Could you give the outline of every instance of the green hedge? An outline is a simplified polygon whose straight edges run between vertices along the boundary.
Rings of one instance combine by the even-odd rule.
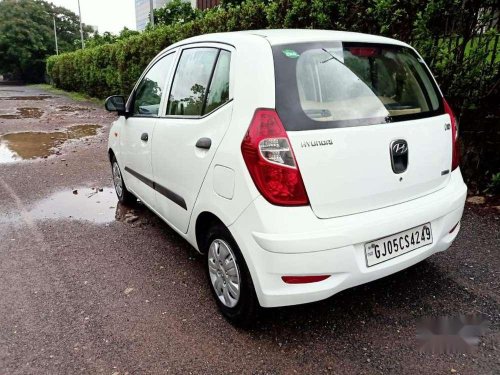
[[[470,30],[479,29],[500,11],[494,0],[483,0],[484,6],[490,7],[488,12],[470,0],[415,0],[404,2],[397,0],[234,0],[225,0],[222,5],[203,12],[192,21],[159,26],[155,29],[113,43],[50,57],[47,62],[47,72],[52,84],[59,88],[101,98],[118,93],[127,95],[140,74],[155,55],[170,44],[189,37],[206,33],[269,28],[317,28],[356,31],[383,35],[409,42],[417,47],[431,67],[444,91],[450,98],[455,107],[479,107],[485,96],[489,96],[495,83],[500,61],[487,57],[498,52],[487,50],[494,44],[497,28],[492,29],[472,42]],[[452,35],[448,31],[443,16],[450,20],[462,20]],[[450,39],[465,40],[465,45],[453,44],[451,49],[447,47]],[[479,8],[483,9],[478,17]],[[474,29],[469,27],[475,23]]]
[[[166,27],[142,34],[119,42],[50,57],[47,62],[47,72],[52,82],[56,87],[71,91],[83,92],[91,96],[103,98],[113,93],[120,93],[125,94],[129,92],[135,81],[152,58],[163,48],[174,42],[172,28]]]
[[[83,92],[89,95],[102,98],[114,93],[128,94],[134,83],[148,63],[158,52],[172,43],[193,36],[206,33],[269,28],[314,28],[359,31],[398,37],[404,39],[413,32],[412,22],[407,20],[415,15],[415,2],[402,3],[398,0],[375,0],[367,2],[366,0],[246,0],[244,1],[223,1],[223,5],[202,12],[200,16],[189,22],[170,25],[161,25],[154,29],[115,43],[50,57],[47,63],[47,73],[53,85],[66,90]],[[394,26],[388,27],[382,23],[391,22]],[[398,12],[393,11],[393,7],[398,7]],[[459,1],[457,0],[435,0],[439,1]]]

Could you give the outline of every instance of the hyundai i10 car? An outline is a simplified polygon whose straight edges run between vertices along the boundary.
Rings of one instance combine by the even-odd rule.
[[[341,291],[398,272],[450,247],[457,235],[467,193],[459,167],[458,131],[455,117],[419,52],[403,42],[378,36],[346,32],[302,30],[263,30],[202,35],[173,44],[155,57],[139,79],[129,97],[113,96],[107,99],[106,108],[119,114],[109,134],[109,156],[116,193],[121,202],[141,201],[205,256],[208,284],[223,315],[232,322],[242,324],[252,320],[259,308],[301,304],[325,299]]]

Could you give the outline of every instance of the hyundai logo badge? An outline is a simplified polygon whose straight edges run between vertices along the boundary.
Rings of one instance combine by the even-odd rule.
[[[397,174],[405,172],[408,166],[408,156],[409,152],[408,147],[408,143],[404,140],[400,139],[391,142],[390,147],[390,155],[393,172]]]
[[[404,140],[398,140],[393,142],[391,147],[393,155],[402,155],[407,153],[408,151],[408,145],[406,141]]]

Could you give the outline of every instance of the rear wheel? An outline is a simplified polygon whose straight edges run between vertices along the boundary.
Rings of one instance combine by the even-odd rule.
[[[232,323],[239,326],[248,326],[254,322],[258,311],[258,302],[249,271],[239,248],[227,228],[221,224],[217,224],[209,230],[207,237],[205,253],[207,265],[206,270],[212,293],[219,308],[223,315]]]
[[[119,201],[127,205],[131,205],[137,201],[136,197],[128,191],[123,180],[120,168],[117,161],[113,155],[111,162],[112,166],[113,184],[114,182],[115,191],[117,195]]]

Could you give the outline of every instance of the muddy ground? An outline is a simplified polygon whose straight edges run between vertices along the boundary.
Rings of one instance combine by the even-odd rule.
[[[385,374],[500,374],[500,219],[495,210],[467,206],[458,240],[450,249],[404,271],[373,283],[345,291],[325,301],[302,306],[265,310],[254,328],[247,330],[236,329],[221,318],[212,299],[204,276],[202,259],[182,239],[142,206],[128,208],[119,206],[111,188],[110,170],[106,154],[106,134],[113,117],[96,104],[78,102],[34,88],[0,86],[0,177],[0,374],[56,374],[79,373],[127,374],[162,373],[225,374],[229,373],[286,374],[290,373]],[[478,346],[469,353],[433,354],[420,352],[416,336],[416,324],[425,316],[457,316],[461,314],[479,314],[490,320],[490,330],[481,336]],[[29,137],[46,144],[37,149]]]

